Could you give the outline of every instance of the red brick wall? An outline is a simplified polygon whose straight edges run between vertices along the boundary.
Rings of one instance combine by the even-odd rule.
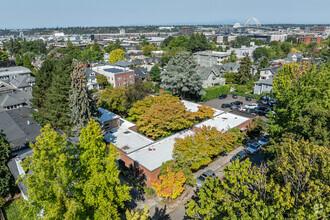
[[[125,167],[127,167],[133,175],[137,177],[141,182],[145,183],[148,187],[152,187],[151,181],[156,180],[159,174],[160,170],[160,168],[157,169],[151,172],[139,164],[134,163],[134,162],[131,158],[127,157],[125,153],[122,151],[118,149],[117,150],[121,157],[121,160],[125,163]],[[143,177],[143,173],[147,178],[147,180],[146,181]],[[130,168],[130,164],[132,168],[131,170]]]
[[[127,72],[119,73],[115,74],[115,87],[117,87],[126,86],[128,82],[129,85],[130,84],[134,84],[135,82],[135,75],[134,71],[129,71]],[[133,78],[128,78],[131,76]],[[120,80],[117,79],[120,78]],[[121,83],[121,85],[118,84]]]

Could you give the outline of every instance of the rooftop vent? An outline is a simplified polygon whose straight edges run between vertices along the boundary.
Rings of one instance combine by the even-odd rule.
[[[122,133],[127,134],[132,133],[129,131],[126,131]]]

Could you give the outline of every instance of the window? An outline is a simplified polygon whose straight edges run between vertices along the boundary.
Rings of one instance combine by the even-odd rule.
[[[133,167],[132,164],[129,164],[129,169],[131,169],[132,171]]]
[[[118,86],[121,86],[122,84],[123,83],[118,83]]]
[[[120,79],[121,81],[121,77],[117,77],[118,82]]]
[[[130,75],[129,78],[132,79],[133,77],[133,75]]]
[[[143,175],[143,179],[146,180],[147,180],[147,177],[144,173]]]

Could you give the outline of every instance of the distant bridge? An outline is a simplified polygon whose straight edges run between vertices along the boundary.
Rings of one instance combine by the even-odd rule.
[[[253,21],[254,21],[257,27],[261,27],[261,25],[260,21],[256,18],[252,17],[254,18],[251,18],[247,19],[245,23],[244,22],[244,26],[249,26],[250,22]]]

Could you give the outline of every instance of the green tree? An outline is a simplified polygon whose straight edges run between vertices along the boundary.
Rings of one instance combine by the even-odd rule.
[[[110,53],[108,61],[110,62],[108,63],[115,63],[119,61],[120,60],[124,60],[125,58],[125,53],[124,51],[120,49],[115,49],[117,50],[114,50]]]
[[[200,51],[211,50],[212,48],[211,42],[209,40],[203,33],[201,34],[197,33],[193,33],[190,37],[185,46],[187,49],[189,51],[193,53]]]
[[[241,48],[243,46],[249,46],[251,41],[251,38],[247,36],[237,36],[235,40],[230,42],[230,44],[231,44],[233,48]]]
[[[165,48],[169,46],[169,44],[171,41],[172,40],[175,38],[172,36],[170,36],[165,39],[164,40],[161,45],[161,48],[165,49]]]
[[[42,125],[42,126],[46,124],[46,112],[47,112],[45,99],[47,92],[50,87],[52,83],[52,79],[55,71],[55,66],[57,62],[56,60],[51,60],[47,59],[49,60],[44,61],[42,65],[38,71],[37,71],[35,79],[35,85],[32,89],[32,94],[33,98],[31,100],[31,104],[33,108],[38,110],[37,112],[33,112],[33,117],[36,121]]]
[[[166,175],[168,174],[167,169],[167,167],[171,167],[172,171],[175,173],[179,172],[179,171],[183,173],[185,178],[186,178],[186,184],[188,184],[192,186],[195,186],[195,182],[196,182],[195,178],[192,172],[189,168],[188,166],[181,166],[176,162],[172,161],[174,160],[168,160],[170,161],[163,162],[160,169],[159,175]]]
[[[180,52],[185,51],[186,51],[186,48],[182,47],[173,47],[173,48],[166,50],[162,56],[162,60],[161,60],[163,64],[167,64],[173,57],[177,56]]]
[[[116,39],[115,43],[111,42],[105,49],[105,52],[110,53],[114,50],[119,49],[123,50],[124,49],[121,45],[121,43],[119,39]]]
[[[185,52],[182,52],[176,56],[177,57],[172,58],[166,66],[164,71],[161,74],[162,86],[164,89],[169,91],[176,95],[180,95],[183,98],[189,97],[194,98],[199,97],[203,93],[202,86],[202,77],[197,71],[197,63],[189,53]]]
[[[267,147],[266,152],[270,160],[269,166],[270,172],[278,183],[291,186],[291,195],[293,198],[294,203],[291,209],[287,213],[287,217],[291,219],[322,219],[328,217],[330,209],[330,199],[329,195],[330,189],[330,181],[329,177],[330,165],[330,151],[329,146],[319,146],[307,140],[301,139],[294,140],[297,138],[289,135],[284,137],[282,141],[274,144]]]
[[[329,129],[329,97],[327,94],[329,93],[330,69],[327,65],[322,66],[318,68],[307,63],[292,63],[283,66],[279,72],[275,77],[273,88],[273,96],[277,99],[278,107],[274,109],[275,115],[271,118],[268,130],[272,137],[280,139],[283,134],[292,133],[296,134],[300,138],[302,137],[320,145],[328,145],[330,136]]]
[[[250,125],[247,135],[251,138],[253,139],[254,138],[258,137],[262,131],[264,131],[266,126],[266,122],[259,117],[253,119],[251,124]]]
[[[42,135],[37,138],[37,143],[31,144],[34,154],[23,161],[23,168],[30,171],[25,176],[25,182],[28,188],[28,194],[29,200],[24,202],[23,210],[24,216],[30,216],[35,219],[42,212],[43,218],[54,219],[120,219],[118,210],[124,208],[124,203],[130,199],[128,186],[120,183],[118,176],[120,172],[117,168],[116,158],[118,157],[115,145],[105,145],[99,124],[95,121],[91,120],[87,127],[82,129],[78,145],[73,145],[66,141],[66,135],[60,136],[47,125],[42,129]]]
[[[81,61],[85,63],[89,63],[96,62],[104,59],[103,58],[103,57],[101,52],[96,50],[91,49],[87,49],[87,48],[83,50],[80,55],[78,59],[80,61]]]
[[[232,72],[229,72],[224,74],[224,78],[226,79],[226,84],[236,84],[237,82],[237,78],[236,73]]]
[[[260,47],[256,48],[253,52],[253,56],[255,60],[257,60],[262,57],[269,58],[271,58],[271,54],[270,50],[266,47]]]
[[[128,211],[130,210],[126,210],[126,219],[129,220],[149,220],[150,218],[148,208],[146,204],[145,207],[142,211],[142,209],[134,210]]]
[[[143,55],[147,56],[151,56],[151,51],[155,50],[154,49],[154,45],[152,44],[148,44],[150,45],[144,45],[142,49],[142,51]]]
[[[79,176],[79,182],[76,186],[77,190],[77,197],[78,201],[82,201],[83,205],[86,209],[86,215],[91,219],[120,219],[120,216],[118,212],[119,209],[123,209],[125,202],[131,199],[129,192],[130,188],[125,184],[121,184],[119,177],[120,170],[118,170],[117,159],[118,155],[116,152],[117,148],[111,144],[107,145],[104,141],[102,132],[98,122],[91,120],[86,128],[82,128],[77,148],[79,152],[79,164],[82,164],[78,168],[77,172]]]
[[[103,88],[109,85],[109,83],[107,77],[104,75],[101,74],[96,76],[97,82],[97,84],[103,87]]]
[[[187,215],[192,218],[199,219],[217,219],[221,218],[226,219],[283,219],[285,215],[284,213],[292,207],[294,200],[290,195],[290,184],[281,188],[272,178],[268,179],[266,175],[268,170],[264,167],[251,167],[251,163],[248,159],[240,163],[237,159],[231,166],[227,166],[224,170],[225,176],[221,182],[218,178],[208,178],[206,182],[197,194],[198,196],[197,201],[191,200],[186,206]]]
[[[237,76],[237,80],[239,83],[240,84],[244,84],[251,80],[253,76],[252,75],[251,68],[252,70],[252,63],[250,58],[249,55],[246,55],[242,60],[239,67],[238,72],[236,75]]]
[[[71,130],[71,125],[69,115],[70,114],[69,99],[71,81],[70,74],[73,69],[72,61],[72,57],[67,55],[58,62],[56,64],[52,79],[52,83],[46,93],[45,98],[45,107],[46,109],[45,114],[46,122],[51,124],[55,129],[60,129],[69,134]]]
[[[8,55],[6,51],[0,50],[0,61],[8,61],[9,60]]]
[[[92,49],[93,51],[102,52],[101,46],[98,44],[96,39],[94,39],[94,45],[93,43]]]
[[[0,203],[1,203],[2,198],[9,192],[11,183],[11,174],[9,171],[7,164],[10,157],[10,146],[9,142],[6,139],[4,134],[0,130],[0,178]],[[0,206],[1,208],[1,204]]]
[[[28,55],[26,53],[23,57],[23,66],[31,70],[31,72],[34,72],[34,66],[32,65],[32,61]]]
[[[290,52],[292,48],[292,44],[288,42],[283,42],[285,43],[282,43],[280,47],[281,47],[281,49],[283,52],[285,56],[286,57]]]
[[[150,74],[150,76],[154,82],[160,82],[161,80],[160,76],[161,72],[160,67],[159,69],[158,65],[154,65],[151,69]]]
[[[232,63],[236,63],[237,61],[237,56],[235,52],[236,51],[231,51],[231,52],[227,60],[227,62]]]
[[[70,116],[70,121],[73,126],[72,129],[72,133],[74,136],[78,136],[82,128],[87,125],[91,118],[96,118],[98,115],[98,111],[96,105],[96,101],[92,98],[90,93],[87,87],[86,77],[83,70],[84,67],[82,63],[75,63],[73,71],[71,74],[71,89],[69,99],[70,102],[69,105],[71,111]]]
[[[291,44],[296,44],[297,42],[297,38],[292,36],[293,37],[288,37],[286,40],[286,42],[293,43]]]
[[[169,45],[168,46],[169,50],[170,49],[177,47],[181,47],[186,48],[187,44],[188,40],[189,42],[189,37],[182,35],[177,37],[176,37],[170,41]]]

